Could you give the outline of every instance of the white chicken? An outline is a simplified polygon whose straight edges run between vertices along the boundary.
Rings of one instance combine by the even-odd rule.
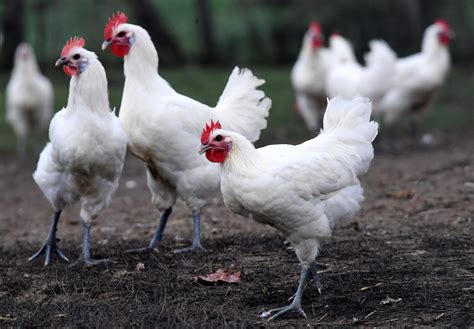
[[[319,136],[299,145],[272,145],[256,149],[245,137],[235,132],[220,129],[220,123],[205,127],[201,139],[201,153],[205,153],[209,161],[221,163],[221,190],[226,206],[233,212],[272,226],[281,231],[292,244],[302,267],[299,285],[292,303],[288,306],[265,312],[262,316],[266,317],[272,314],[271,320],[292,310],[306,316],[300,305],[305,283],[313,276],[319,291],[321,288],[315,260],[317,256],[321,238],[329,236],[334,225],[342,219],[352,217],[359,208],[359,204],[363,199],[363,191],[358,176],[366,173],[373,156],[373,148],[371,144],[377,134],[378,126],[376,122],[370,121],[371,105],[369,99],[359,97],[350,101],[337,97],[329,101],[324,117],[324,126]]]
[[[303,37],[302,47],[297,60],[291,72],[291,80],[296,96],[296,102],[295,109],[304,121],[309,131],[316,132],[320,127],[320,123],[324,110],[327,101],[326,96],[325,84],[328,61],[328,50],[323,48],[324,38],[320,25],[316,22],[311,22],[308,30]]]
[[[351,46],[347,40],[340,35],[332,35],[330,39],[331,59],[333,63],[328,73],[326,83],[326,89],[329,97],[333,97],[341,95],[347,98],[355,97],[359,95],[370,98],[373,104],[374,111],[378,107],[380,102],[386,93],[392,86],[392,80],[395,70],[396,55],[382,40],[374,40],[369,43],[371,51],[365,58],[366,66],[360,65],[356,59]]]
[[[45,252],[45,265],[50,264],[52,253],[56,253],[60,259],[68,261],[57,245],[56,232],[61,212],[66,207],[77,201],[81,201],[81,216],[83,223],[83,243],[82,254],[78,263],[90,265],[105,261],[92,259],[90,253],[90,229],[93,221],[110,202],[112,194],[117,188],[126,152],[127,136],[114,113],[110,111],[108,98],[107,81],[105,71],[96,54],[83,48],[85,43],[84,39],[75,37],[70,39],[65,45],[61,53],[61,58],[57,60],[56,66],[62,65],[65,73],[71,77],[68,102],[66,108],[58,112],[51,121],[49,132],[50,141],[41,154],[33,177],[54,209],[53,221],[45,244],[28,260],[33,261]]]
[[[7,85],[6,92],[6,121],[10,124],[13,129],[17,139],[16,144],[16,151],[18,155],[26,154],[27,138],[30,133],[34,133],[38,136],[46,130],[52,115],[53,108],[53,89],[49,80],[41,74],[32,47],[26,43],[21,43],[16,50],[14,60],[14,66],[10,80]]]
[[[401,117],[403,113],[410,112],[414,114],[413,119],[417,125],[432,101],[436,93],[444,82],[450,67],[450,56],[448,46],[454,34],[446,20],[438,20],[425,30],[423,39],[421,52],[404,58],[398,59],[396,62],[393,81],[393,85],[380,102],[380,106],[374,107],[374,117],[381,121],[387,125],[392,125]]]
[[[152,202],[162,213],[158,227],[148,247],[139,249],[140,251],[153,250],[159,246],[163,231],[177,196],[181,197],[192,211],[194,223],[194,233],[192,246],[178,251],[194,251],[205,250],[202,246],[200,238],[200,212],[212,192],[217,191],[219,186],[219,167],[208,162],[196,153],[202,126],[212,118],[218,118],[224,126],[242,134],[252,141],[259,139],[260,131],[266,127],[266,120],[271,104],[270,99],[266,98],[264,92],[256,89],[265,82],[257,78],[248,70],[234,69],[216,107],[210,107],[178,93],[157,73],[158,61],[158,54],[148,33],[142,27],[127,23],[127,16],[121,12],[111,17],[104,31],[104,42],[101,49],[109,47],[116,56],[124,58],[125,87],[119,114],[119,118],[130,139],[128,150],[146,163],[147,183],[152,195]]]

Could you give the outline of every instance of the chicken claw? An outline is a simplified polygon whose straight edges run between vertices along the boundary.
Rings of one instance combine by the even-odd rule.
[[[271,321],[287,313],[291,312],[295,312],[299,313],[302,317],[307,318],[307,316],[303,309],[301,307],[301,303],[298,305],[294,302],[289,305],[282,307],[263,312],[261,313],[260,317],[265,318],[271,315],[273,316],[269,317],[267,321]],[[272,314],[276,312],[276,314],[272,315]]]
[[[80,259],[74,263],[68,266],[71,267],[77,267],[79,266],[90,267],[102,264],[107,264],[111,260],[107,258],[103,259],[94,259],[90,258],[88,259]]]
[[[57,226],[60,217],[61,211],[58,211],[54,213],[53,219],[48,236],[45,242],[41,248],[27,260],[29,262],[33,261],[39,258],[39,256],[45,253],[45,259],[44,266],[48,266],[51,262],[51,256],[53,252],[56,254],[59,259],[69,263],[69,260],[58,247],[57,243],[61,240],[56,238],[56,234]]]
[[[51,255],[54,251],[58,257],[60,259],[66,262],[69,262],[69,260],[63,253],[59,248],[57,245],[57,243],[60,239],[51,240],[50,242],[49,238],[42,247],[34,254],[28,259],[28,263],[29,262],[36,260],[41,255],[45,252],[45,259],[44,266],[48,266],[51,262]]]
[[[324,266],[326,265],[314,262],[309,265],[302,265],[298,288],[295,294],[289,300],[293,300],[291,304],[283,307],[278,308],[263,312],[259,316],[265,318],[269,317],[267,321],[271,321],[289,312],[296,312],[303,317],[307,317],[304,311],[301,307],[301,301],[302,297],[306,284],[309,280],[311,275],[314,278],[316,286],[321,294],[321,286],[318,273],[317,272],[317,265]],[[268,316],[273,315],[270,317]]]
[[[189,247],[184,248],[180,249],[177,249],[172,252],[176,253],[183,253],[194,252],[198,252],[207,253],[208,251],[199,243],[194,243]]]

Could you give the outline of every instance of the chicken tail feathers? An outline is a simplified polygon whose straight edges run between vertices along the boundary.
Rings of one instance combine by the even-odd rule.
[[[216,113],[220,121],[225,129],[234,131],[244,136],[251,142],[258,140],[261,130],[267,127],[267,123],[266,119],[272,104],[270,99],[264,95],[266,94],[257,88],[265,83],[265,81],[256,77],[249,69],[242,69],[235,67],[232,72],[225,88],[216,106]]]
[[[371,101],[367,98],[361,97],[355,97],[351,101],[339,96],[328,101],[328,105],[324,117],[323,129],[320,134],[325,136],[331,140],[330,144],[334,151],[344,157],[353,169],[356,175],[364,174],[368,169],[370,162],[373,158],[374,154],[372,143],[378,132],[378,124],[370,119],[372,107]]]

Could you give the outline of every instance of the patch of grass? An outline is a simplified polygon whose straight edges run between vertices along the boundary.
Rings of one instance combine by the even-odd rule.
[[[258,144],[263,145],[271,143],[295,143],[310,138],[311,134],[307,132],[302,122],[293,111],[294,97],[289,78],[291,67],[258,67],[254,65],[250,67],[257,76],[266,80],[266,84],[262,88],[268,97],[272,99],[273,104],[268,121],[268,128],[264,131]],[[473,67],[455,67],[450,74],[449,78],[426,117],[424,124],[426,129],[447,130],[471,128],[474,123],[474,117],[470,104],[474,104],[474,96],[472,92],[474,85]],[[212,106],[216,104],[231,71],[232,66],[224,68],[208,68],[190,67],[166,69],[161,69],[160,72],[171,84],[177,91]],[[109,83],[109,95],[111,107],[120,107],[124,77],[121,66],[107,68]],[[0,90],[0,152],[10,151],[14,149],[15,138],[12,131],[5,122],[5,107],[4,90]],[[61,72],[55,71],[48,74],[53,82],[55,90],[55,109],[58,110],[67,104],[69,80]],[[8,74],[0,74],[0,81],[4,86],[8,80]]]

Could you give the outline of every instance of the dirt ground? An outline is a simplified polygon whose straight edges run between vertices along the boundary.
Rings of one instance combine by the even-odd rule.
[[[308,319],[291,316],[268,324],[257,316],[264,310],[284,305],[296,289],[299,272],[297,257],[275,230],[229,213],[217,194],[203,213],[204,243],[210,253],[201,255],[175,255],[171,250],[189,244],[192,226],[190,211],[180,202],[175,208],[166,231],[162,249],[154,254],[132,255],[123,252],[128,248],[142,246],[148,242],[157,224],[158,213],[151,205],[142,164],[133,157],[127,160],[120,187],[111,205],[96,222],[92,230],[94,256],[110,257],[114,261],[107,266],[79,269],[59,263],[44,269],[41,261],[30,265],[26,260],[43,243],[50,221],[51,209],[31,178],[35,160],[17,160],[10,156],[3,156],[0,163],[0,238],[0,326],[95,326],[237,327],[260,326],[315,326],[436,326],[473,327],[474,255],[474,135],[473,131],[445,137],[443,145],[429,149],[406,151],[398,155],[378,154],[368,174],[363,179],[367,199],[355,219],[335,230],[333,238],[323,244],[320,261],[329,264],[327,271],[321,274],[323,289],[321,297],[312,285],[308,285],[302,303]],[[60,243],[65,254],[73,258],[79,256],[82,232],[77,206],[64,212],[59,229]],[[194,276],[213,272],[220,268],[243,272],[240,284],[206,286],[193,282]],[[136,269],[139,263],[144,263],[144,270]]]

